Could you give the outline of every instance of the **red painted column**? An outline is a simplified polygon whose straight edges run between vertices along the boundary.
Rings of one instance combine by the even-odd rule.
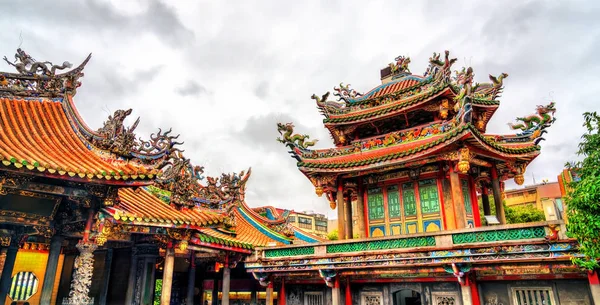
[[[352,297],[350,284],[350,280],[348,279],[347,278],[345,293],[345,305],[352,305]]]
[[[286,301],[285,286],[285,282],[284,278],[282,278],[281,285],[280,294],[279,292],[278,299],[279,299],[278,304],[282,305],[286,305]]]
[[[597,269],[593,271],[589,271],[588,274],[588,279],[592,296],[593,302],[593,304],[598,305],[600,305],[600,281]]]
[[[94,211],[90,208],[88,212],[88,217],[84,231],[82,239],[83,242],[88,242],[92,227],[93,223],[94,213]]]
[[[481,303],[479,293],[476,282],[474,278],[474,274],[468,274],[464,276],[462,283],[460,281],[461,291],[462,295],[463,305],[480,305]]]
[[[472,177],[469,177],[469,187],[473,213],[474,223],[475,227],[479,227],[481,226],[481,222],[479,208],[478,200],[477,199],[476,188],[474,180]]]

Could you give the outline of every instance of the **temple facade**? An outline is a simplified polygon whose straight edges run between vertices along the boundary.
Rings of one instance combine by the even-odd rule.
[[[246,204],[243,194],[252,170],[212,177],[203,177],[203,168],[192,164],[180,148],[183,142],[169,130],[160,130],[147,140],[138,139],[135,131],[139,118],[129,127],[123,121],[132,113],[131,109],[115,111],[97,131],[88,127],[78,113],[73,100],[91,55],[75,68],[68,62],[61,65],[37,61],[19,48],[13,61],[5,60],[16,72],[0,72],[0,231],[1,254],[0,259],[0,299],[3,304],[69,304],[73,305],[136,304],[224,304],[270,303],[277,294],[272,287],[264,287],[243,269],[243,261],[259,246],[279,246],[297,242],[308,243],[321,241],[318,237],[296,229],[287,223],[286,215],[270,207],[253,209]]]
[[[456,61],[447,50],[444,54],[434,53],[423,76],[412,74],[409,66],[410,58],[401,56],[381,71],[381,85],[362,94],[342,83],[334,91],[335,100],[330,100],[330,93],[312,96],[333,139],[334,147],[327,149],[312,149],[315,143],[308,135],[294,134],[294,123],[278,123],[279,141],[287,146],[299,169],[313,184],[317,195],[326,197],[331,208],[337,210],[339,241],[314,244],[259,248],[246,261],[246,269],[265,284],[275,285],[280,293],[280,303],[289,305],[352,304],[368,305],[529,304],[599,304],[597,274],[582,271],[571,263],[570,258],[578,255],[576,241],[567,236],[564,222],[556,218],[537,223],[507,225],[502,204],[490,205],[490,196],[496,204],[504,200],[504,182],[511,178],[519,185],[523,184],[526,168],[540,153],[543,136],[554,121],[555,103],[537,107],[535,114],[519,118],[509,125],[514,132],[507,134],[489,133],[487,124],[500,105],[499,99],[507,73],[489,77],[490,83],[475,83],[473,68],[465,67],[453,73],[451,69]],[[481,213],[476,195],[482,196]]]

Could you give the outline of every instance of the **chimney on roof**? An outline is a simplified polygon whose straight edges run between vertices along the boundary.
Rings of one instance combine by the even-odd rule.
[[[383,84],[389,83],[392,79],[392,74],[391,67],[389,66],[386,67],[380,70],[380,74],[382,83]]]

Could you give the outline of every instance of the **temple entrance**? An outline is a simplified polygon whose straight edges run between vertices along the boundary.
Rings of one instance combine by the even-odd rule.
[[[403,289],[393,293],[393,304],[396,305],[420,305],[422,304],[421,299],[421,294],[418,292],[414,290],[408,289]]]

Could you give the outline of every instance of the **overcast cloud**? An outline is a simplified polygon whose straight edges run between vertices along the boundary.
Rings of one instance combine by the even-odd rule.
[[[487,128],[489,133],[509,133],[508,123],[516,117],[531,114],[537,104],[546,104],[553,98],[557,103],[557,121],[546,136],[541,155],[528,168],[526,183],[532,183],[532,177],[554,181],[565,162],[574,159],[579,137],[583,132],[580,119],[583,111],[600,111],[599,62],[595,56],[600,46],[600,1],[321,1],[99,1],[45,1],[27,2],[0,0],[0,56],[12,57],[19,45],[37,59],[78,64],[92,51],[92,57],[75,100],[81,114],[91,127],[99,128],[108,115],[117,109],[134,108],[129,123],[141,115],[138,135],[146,138],[160,127],[173,129],[185,142],[186,154],[197,164],[205,165],[208,175],[253,168],[247,199],[251,206],[269,205],[299,210],[317,210],[333,216],[325,199],[317,197],[311,184],[297,169],[285,146],[276,142],[276,121],[294,122],[298,131],[319,139],[318,148],[331,147],[332,143],[310,95],[329,91],[342,81],[364,93],[379,83],[379,70],[399,55],[411,55],[413,73],[423,73],[432,53],[447,49],[460,60],[456,66],[472,65],[476,81],[485,82],[488,74],[508,73],[501,106]]]

